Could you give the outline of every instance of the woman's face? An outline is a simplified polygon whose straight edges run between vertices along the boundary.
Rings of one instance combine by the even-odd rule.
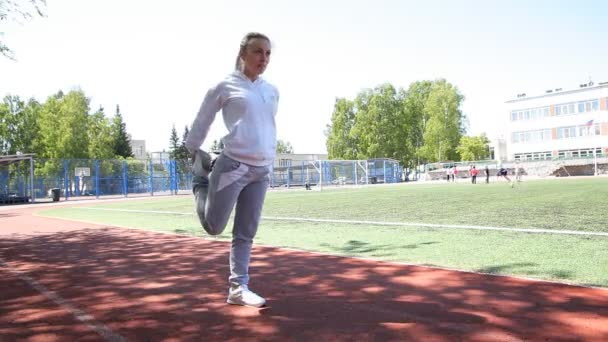
[[[270,42],[268,40],[260,38],[255,38],[250,40],[245,50],[241,56],[243,62],[245,74],[250,77],[256,77],[264,72],[270,60],[271,50]]]

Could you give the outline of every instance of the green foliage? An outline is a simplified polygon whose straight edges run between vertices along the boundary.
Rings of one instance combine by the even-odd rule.
[[[36,140],[38,132],[37,121],[36,119],[39,114],[40,108],[40,104],[33,99],[31,99],[26,103],[17,96],[7,95],[0,104],[0,154],[31,153],[35,151]]]
[[[89,156],[89,138],[88,134],[89,118],[89,101],[81,90],[70,91],[66,96],[61,92],[53,96],[49,97],[41,109],[39,121],[39,133],[40,143],[38,152],[40,157],[62,159],[87,159]]]
[[[110,121],[104,116],[104,110],[101,106],[98,111],[92,114],[89,118],[89,158],[94,159],[110,159],[114,157],[113,144],[111,133]]]
[[[357,151],[356,139],[351,135],[351,131],[355,123],[355,113],[354,102],[347,99],[338,98],[334,106],[334,111],[332,115],[331,124],[327,126],[326,134],[327,138],[326,144],[329,158],[332,159],[356,159]]]
[[[407,164],[411,166],[420,164],[420,160],[422,156],[421,150],[424,142],[424,134],[429,117],[425,107],[430,93],[433,82],[429,81],[418,81],[411,84],[407,91],[402,91],[402,101],[406,118],[407,125],[409,132],[407,142],[411,147],[407,152],[411,152],[406,155]]]
[[[459,108],[464,98],[455,87],[444,80],[434,82],[425,105],[425,109],[428,115],[428,120],[423,135],[423,145],[421,149],[421,155],[429,162],[433,162],[445,160],[460,160],[456,150],[463,132],[463,115]]]
[[[169,150],[170,158],[175,159],[176,159],[176,155],[179,153],[179,145],[180,147],[179,137],[174,124],[172,127],[169,144]]]
[[[221,139],[219,140],[214,140],[210,148],[210,151],[215,152],[220,152],[224,149],[224,145],[222,140]]]
[[[190,158],[190,154],[185,145],[186,139],[189,133],[188,126],[185,126],[181,141],[181,143],[176,129],[174,125],[173,125],[170,138],[169,151],[170,158],[176,160],[187,160]]]
[[[127,169],[127,171],[130,177],[144,177],[149,175],[149,172],[147,170],[147,161],[137,160],[131,157],[126,159]]]
[[[288,154],[292,154],[293,152],[293,148],[291,144],[291,143],[279,139],[277,142],[276,153]]]
[[[189,133],[189,129],[187,125],[184,128],[184,132],[182,136],[182,141],[178,149],[178,153],[176,155],[175,159],[178,160],[187,160],[190,158],[190,154],[187,148],[186,147],[186,140]]]
[[[0,104],[0,154],[35,153],[37,159],[35,176],[63,176],[64,170],[63,159],[81,160],[84,166],[92,167],[92,163],[83,160],[106,160],[118,157],[123,159],[132,157],[129,139],[118,105],[115,118],[107,119],[102,106],[96,112],[90,112],[89,101],[82,90],[74,90],[67,93],[60,91],[46,99],[45,103],[40,103],[33,99],[24,102],[17,96],[7,95]],[[100,164],[100,172],[104,175],[119,174],[123,168],[120,160],[117,164],[112,162]],[[73,172],[74,165],[69,165],[69,171]]]
[[[457,158],[456,148],[462,135],[464,118],[460,108],[463,98],[457,88],[441,78],[435,81],[420,81],[411,84],[407,90],[397,89],[389,84],[383,84],[374,88],[361,91],[354,100],[341,98],[336,100],[331,121],[326,130],[327,139],[326,144],[330,159],[355,159],[390,158],[398,160],[402,165],[413,166],[428,160],[449,159]]]
[[[472,161],[488,159],[490,155],[489,148],[489,139],[483,134],[479,136],[468,137],[470,136],[461,136],[460,143],[457,148],[457,151],[461,157],[461,160],[466,161]]]
[[[127,132],[126,125],[123,120],[122,115],[120,111],[119,105],[117,105],[115,115],[112,120],[111,130],[112,134],[113,144],[113,149],[115,156],[119,156],[124,158],[133,157],[130,141],[130,137]]]

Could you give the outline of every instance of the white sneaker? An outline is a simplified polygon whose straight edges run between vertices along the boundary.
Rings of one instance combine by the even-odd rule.
[[[263,306],[266,301],[264,298],[249,290],[247,285],[238,285],[240,286],[230,288],[228,297],[227,302],[229,304],[236,305],[240,305],[254,307],[258,308]]]

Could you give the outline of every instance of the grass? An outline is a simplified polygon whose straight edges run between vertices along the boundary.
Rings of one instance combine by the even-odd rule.
[[[268,216],[450,224],[485,225],[505,227],[559,229],[608,232],[606,221],[608,204],[608,179],[582,179],[576,180],[523,182],[512,189],[503,182],[486,185],[454,184],[375,186],[358,189],[342,189],[318,191],[276,191],[268,194],[263,215]],[[321,223],[263,220],[255,243],[343,255],[365,257],[491,273],[517,275],[589,285],[608,287],[608,237],[537,234],[497,231],[455,230],[436,228],[380,226],[376,225]],[[44,215],[199,236],[204,236],[193,211],[192,198],[179,196],[152,200],[111,203],[95,206],[105,208],[178,212],[186,215],[140,214],[63,207],[44,211]],[[230,239],[229,229],[218,238]]]

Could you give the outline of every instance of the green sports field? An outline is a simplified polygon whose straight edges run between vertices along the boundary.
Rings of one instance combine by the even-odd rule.
[[[608,287],[608,178],[588,178],[522,182],[512,188],[504,182],[472,185],[467,182],[452,184],[414,184],[382,185],[345,189],[324,189],[320,191],[286,190],[272,191],[268,194],[256,243],[312,251],[508,275],[514,275],[588,285]],[[205,236],[194,213],[192,196],[175,196],[113,203],[91,204],[84,207],[63,207],[42,211],[41,215],[65,218],[188,235]],[[230,224],[220,239],[230,239]]]

